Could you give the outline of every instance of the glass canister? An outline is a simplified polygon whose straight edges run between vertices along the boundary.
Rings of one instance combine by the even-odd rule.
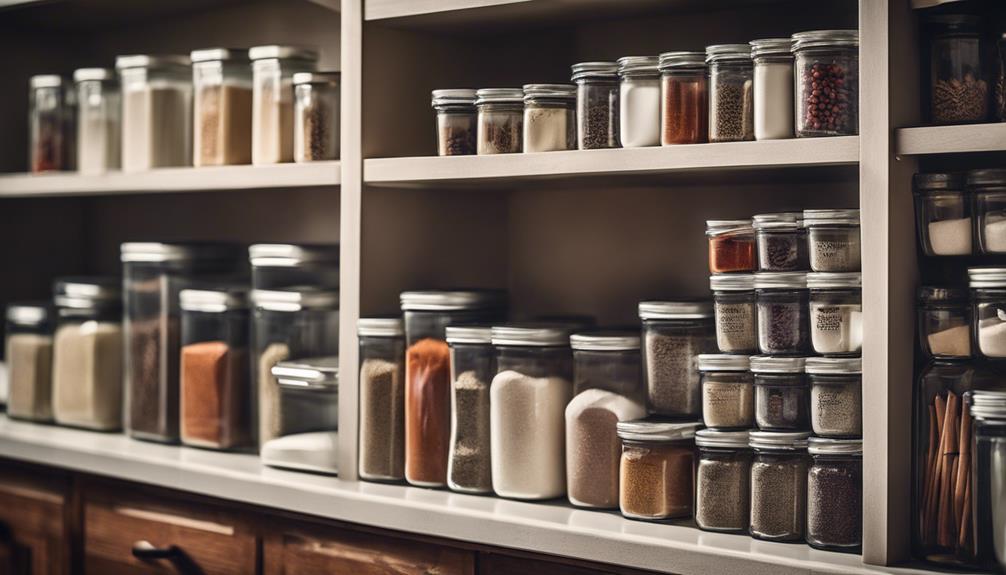
[[[661,104],[660,109],[661,131],[661,145],[705,143],[708,138],[708,106],[709,102],[707,72],[704,52],[688,52],[676,51],[659,54],[659,69],[661,76]]]
[[[973,431],[969,432],[974,438],[973,453],[962,453],[960,457],[959,474],[966,476],[970,473],[974,473],[972,486],[975,490],[971,506],[967,506],[967,492],[962,513],[962,528],[958,534],[958,545],[963,538],[965,546],[971,541],[985,565],[996,564],[1001,572],[1006,570],[1006,482],[1006,391],[1001,389],[993,391],[974,391],[970,412],[973,419]],[[968,531],[973,528],[966,519],[972,512],[975,518],[974,533]],[[972,459],[974,467],[969,469],[964,458]]]
[[[71,170],[75,168],[74,155],[76,151],[74,109],[74,93],[65,86],[64,80],[61,76],[47,74],[32,76],[29,81],[29,149],[30,171],[36,173],[50,171]]]
[[[53,416],[58,424],[104,431],[116,431],[122,428],[123,371],[122,284],[119,278],[64,278],[55,283],[54,297],[58,320],[53,343],[52,388]]]
[[[446,326],[499,321],[505,316],[505,293],[493,290],[466,290],[462,291],[404,291],[400,297],[404,320],[407,348],[406,352],[405,427],[405,477],[411,484],[427,487],[441,487],[446,485],[449,461],[452,412],[452,395],[450,351],[446,339]]]
[[[440,89],[432,91],[432,106],[436,113],[437,137],[438,156],[474,155],[476,151],[477,117],[475,105],[476,97],[476,91],[472,89]]]
[[[973,320],[972,335],[977,343],[977,348],[981,357],[992,359],[1006,358],[1006,268],[998,267],[974,267],[968,269],[969,281],[972,294],[973,308]]]
[[[804,226],[802,213],[787,213],[760,214],[753,217],[753,226],[755,231],[758,259],[758,269],[763,272],[806,271],[809,265],[807,243],[807,232]]]
[[[617,423],[617,432],[622,441],[619,507],[625,517],[649,520],[660,520],[691,517],[693,513],[695,464],[696,460],[695,435],[701,424],[697,422],[675,422],[656,419],[644,419]]]
[[[450,352],[451,403],[450,452],[447,471],[447,484],[452,490],[471,493],[492,493],[490,427],[490,385],[496,373],[496,353],[491,343],[491,326],[447,326],[445,333]]]
[[[809,293],[807,289],[807,272],[762,272],[755,275],[754,283],[757,303],[758,347],[761,354],[768,355],[797,355],[806,354],[810,346],[810,334]]]
[[[756,140],[785,139],[794,137],[794,80],[794,61],[791,51],[793,41],[789,38],[772,38],[750,41],[754,69],[753,79],[754,93],[754,134]]]
[[[619,140],[622,147],[629,148],[655,146],[660,145],[660,89],[661,82],[657,56],[627,56],[618,59],[619,93]]]
[[[713,292],[717,346],[721,353],[751,354],[757,352],[756,308],[753,274],[718,274],[710,277],[710,285]]]
[[[808,461],[807,448],[809,432],[787,432],[751,431],[749,444],[755,452],[751,468],[750,523],[749,529],[751,536],[757,539],[788,542],[805,540],[806,525]]]
[[[927,17],[927,23],[930,30],[930,118],[933,124],[951,124],[974,123],[988,121],[990,89],[983,62],[983,46],[980,29],[981,19],[977,16],[954,14],[943,14]]]
[[[938,173],[924,174],[914,174],[913,180],[918,236],[923,253],[928,256],[972,255],[973,251],[972,232],[972,196],[965,191],[965,179],[963,174],[947,173]]]
[[[121,157],[121,94],[118,79],[114,70],[101,68],[83,68],[74,71],[74,80],[76,84],[77,118],[77,144],[76,156],[78,170],[84,174],[98,174],[119,169]]]
[[[966,359],[972,357],[971,328],[971,307],[968,290],[964,288],[924,286],[918,290],[918,307],[919,311],[918,330],[920,337],[920,346],[924,354],[933,359]]]
[[[184,56],[129,55],[116,58],[116,67],[119,73],[122,95],[122,109],[121,164],[123,172],[135,172],[164,167],[189,166],[192,161],[192,77],[189,58]]]
[[[811,387],[811,423],[814,434],[823,437],[858,437],[862,435],[862,364],[860,358],[809,357],[805,362],[805,368]]]
[[[647,403],[649,412],[667,416],[697,418],[701,415],[701,385],[696,356],[703,353],[714,353],[716,349],[712,306],[707,301],[649,301],[639,303],[639,316],[642,321],[644,381],[647,392]]]
[[[616,62],[585,62],[572,65],[572,81],[577,85],[577,143],[579,149],[599,149],[620,147],[619,138],[619,87]]]
[[[859,36],[857,30],[820,30],[797,33],[792,36],[793,46],[792,50],[795,57],[796,123],[796,137],[806,137],[849,135],[858,135],[859,63]]]
[[[242,286],[232,285],[182,290],[179,295],[181,314],[180,407],[180,436],[183,444],[207,448],[226,450],[249,446],[252,436],[252,392],[248,370],[250,364],[249,349],[249,312],[248,289]]]
[[[318,54],[314,49],[290,46],[269,45],[252,47],[249,51],[249,57],[252,61],[253,79],[252,108],[252,163],[258,165],[291,162],[294,157],[294,101],[293,78],[294,73],[313,71],[318,61]]]
[[[641,364],[641,343],[639,331],[598,330],[573,334],[570,339],[574,361],[574,394],[577,395],[589,389],[602,389],[640,402],[645,401],[645,392]]]
[[[524,86],[523,151],[527,153],[534,152],[543,152],[576,149],[577,144],[576,119],[576,87],[572,85],[558,84],[529,84]]]
[[[294,161],[300,163],[317,161],[336,160],[340,154],[340,95],[341,73],[337,71],[327,72],[301,72],[293,75],[293,82],[295,93],[294,147]]]
[[[751,47],[747,44],[723,44],[708,46],[706,50],[706,60],[709,67],[709,142],[717,142],[754,140],[754,109],[753,66],[751,58]]]
[[[751,220],[708,220],[706,232],[709,245],[709,267],[711,273],[753,272],[756,268],[755,249],[755,233]]]
[[[859,550],[862,543],[863,439],[832,439],[813,437],[808,440],[808,451],[814,461],[808,470],[807,485],[807,529],[806,540],[810,546],[822,549],[853,552]]]
[[[741,429],[752,427],[754,423],[754,398],[753,377],[749,369],[749,357],[745,355],[700,354],[697,359],[702,381],[702,410],[703,422],[707,428],[719,430]]]
[[[478,121],[476,150],[478,155],[520,153],[523,148],[523,137],[524,93],[522,88],[483,88],[476,91],[477,122]]]
[[[831,356],[840,355],[857,355],[861,353],[863,337],[862,281],[860,273],[808,273],[807,284],[810,291],[810,332],[813,351],[818,354]]]
[[[749,434],[748,430],[736,431],[717,431],[709,429],[702,429],[696,432],[695,441],[700,453],[696,473],[696,496],[695,519],[697,526],[702,530],[732,533],[747,533],[750,517],[750,475],[752,454],[749,447]]]
[[[272,290],[300,286],[316,286],[322,288],[339,288],[339,269],[340,253],[339,244],[253,244],[248,249],[253,289]]]
[[[193,166],[238,165],[251,163],[251,132],[252,82],[248,51],[241,49],[211,48],[191,52],[194,97],[193,110]]]
[[[6,316],[6,342],[5,357],[8,368],[9,392],[7,403],[7,414],[13,418],[44,422],[52,421],[52,389],[53,311],[47,302],[22,302],[8,304]]]
[[[359,318],[357,325],[360,363],[359,388],[359,474],[362,479],[374,481],[404,481],[405,449],[405,337],[404,324],[400,317],[384,318]]]
[[[808,230],[808,241],[811,270],[817,272],[861,272],[861,251],[860,214],[858,209],[816,209],[814,210],[805,210],[803,214],[804,224]]]
[[[808,431],[810,427],[810,389],[805,374],[805,358],[795,357],[755,356],[750,358],[750,368],[754,377],[755,411],[755,421],[759,429],[766,431]]]
[[[995,78],[994,119],[1000,122],[1006,122],[1006,32],[1003,32],[998,40],[997,46],[996,71]]]
[[[327,474],[338,474],[338,417],[339,357],[327,356],[290,361],[282,361],[271,367],[271,377],[275,380],[278,391],[278,400],[283,422],[279,436],[262,444],[260,457],[263,463],[269,466]]]
[[[977,219],[977,235],[979,254],[995,254],[1006,253],[1006,168],[974,170],[967,173],[967,179],[966,183],[968,191],[974,195],[975,201],[975,215]]]

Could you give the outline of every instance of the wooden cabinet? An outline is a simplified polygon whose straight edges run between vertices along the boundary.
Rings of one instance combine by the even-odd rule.
[[[478,569],[478,575],[645,575],[643,572],[609,566],[592,565],[588,566],[546,561],[539,558],[520,557],[496,553],[487,552],[479,554]]]
[[[70,501],[70,479],[63,474],[55,471],[32,470],[18,467],[4,466],[0,471],[0,574],[33,575],[61,575],[73,573],[76,521]]]

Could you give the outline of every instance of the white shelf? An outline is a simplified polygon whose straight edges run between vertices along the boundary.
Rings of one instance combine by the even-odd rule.
[[[915,155],[1006,151],[1006,123],[904,128],[896,130],[896,149],[898,155]]]

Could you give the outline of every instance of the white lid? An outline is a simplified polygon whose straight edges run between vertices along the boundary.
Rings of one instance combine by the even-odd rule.
[[[849,456],[861,455],[863,451],[863,440],[858,438],[854,439],[835,439],[816,437],[811,437],[808,441],[808,452],[812,455],[851,455]]]
[[[232,244],[214,243],[169,243],[147,242],[126,242],[121,245],[121,262],[147,262],[154,263],[225,259],[237,255],[237,246]]]
[[[644,320],[684,320],[710,318],[714,315],[712,302],[704,300],[682,300],[678,301],[643,301],[638,304],[639,317]]]
[[[807,272],[760,272],[755,274],[754,287],[757,289],[807,289]]]
[[[251,300],[257,308],[271,311],[294,312],[304,309],[327,309],[334,310],[339,308],[339,292],[311,287],[307,288],[291,288],[280,290],[251,290]]]
[[[13,324],[25,326],[34,326],[42,324],[49,320],[51,312],[48,302],[15,302],[7,305],[6,314],[7,320]]]
[[[755,278],[754,274],[745,274],[715,274],[710,277],[710,286],[713,291],[750,291],[754,289],[754,284]]]
[[[695,434],[695,442],[698,447],[720,448],[733,449],[747,449],[749,446],[749,430],[733,431],[724,431],[709,429],[700,429]]]
[[[492,343],[492,327],[487,325],[457,325],[445,327],[445,339],[448,344],[483,344],[488,345]]]
[[[639,331],[607,330],[597,330],[597,331],[577,333],[570,336],[570,343],[573,350],[590,351],[626,351],[639,350],[641,345],[640,335]]]
[[[369,337],[404,337],[404,323],[401,317],[373,317],[371,318],[359,318],[357,322],[357,332],[358,336]]]
[[[121,279],[113,277],[71,277],[58,279],[54,285],[54,302],[57,306],[65,308],[85,309],[121,305]]]
[[[444,311],[478,309],[489,309],[502,307],[506,300],[506,293],[500,290],[450,290],[446,291],[434,290],[410,291],[402,292],[400,296],[401,307],[402,311]]]
[[[318,59],[318,54],[316,50],[312,48],[304,47],[277,45],[264,45],[249,48],[248,55],[251,60],[272,59],[297,59],[301,60],[314,61]]]
[[[810,432],[780,432],[758,431],[751,431],[749,444],[752,448],[769,450],[792,451],[803,450],[807,448]]]
[[[233,310],[245,309],[249,307],[248,289],[243,286],[222,286],[213,288],[189,289],[183,289],[179,294],[179,305],[182,310],[214,313],[218,313]]]
[[[248,248],[249,260],[253,267],[295,267],[305,263],[331,263],[338,264],[340,259],[339,244],[253,244]]]
[[[702,422],[691,422],[669,421],[658,419],[639,419],[628,421],[621,421],[616,424],[616,432],[619,438],[638,441],[669,441],[690,440],[694,438],[697,430],[702,427]]]
[[[337,71],[316,71],[312,72],[299,72],[292,75],[292,82],[295,85],[310,84],[327,84],[336,85],[340,82],[341,76],[341,72]]]
[[[102,81],[116,79],[117,77],[115,72],[113,69],[101,68],[81,68],[74,71],[73,76],[75,82],[92,81]]]
[[[181,55],[151,55],[137,54],[135,55],[123,55],[117,57],[115,66],[117,70],[121,70],[133,68],[153,68],[176,67],[187,67],[191,65],[191,61],[189,57]]]
[[[323,391],[331,393],[338,391],[339,375],[339,359],[336,355],[327,357],[311,358],[292,361],[282,361],[271,367],[271,374],[276,378],[279,385],[294,388]]]
[[[29,83],[31,89],[43,88],[62,87],[63,79],[60,75],[50,74],[42,74],[40,75],[30,76]]]

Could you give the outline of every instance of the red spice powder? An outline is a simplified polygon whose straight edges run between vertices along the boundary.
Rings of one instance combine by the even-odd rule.
[[[663,80],[663,112],[662,145],[705,143],[708,137],[708,105],[707,82],[705,74],[688,74],[686,75],[664,75]]]
[[[417,342],[408,349],[406,356],[405,425],[406,460],[406,479],[411,483],[428,486],[440,486],[446,484],[449,449],[451,411],[450,388],[450,356],[449,347],[445,341],[427,338]]]
[[[188,345],[181,348],[181,434],[184,442],[205,447],[233,448],[247,443],[250,433],[250,409],[247,373],[247,356],[243,349],[230,348],[224,341],[208,341]]]
[[[752,234],[724,234],[715,236],[709,237],[709,265],[711,273],[725,273],[751,271],[755,271],[755,241]]]

